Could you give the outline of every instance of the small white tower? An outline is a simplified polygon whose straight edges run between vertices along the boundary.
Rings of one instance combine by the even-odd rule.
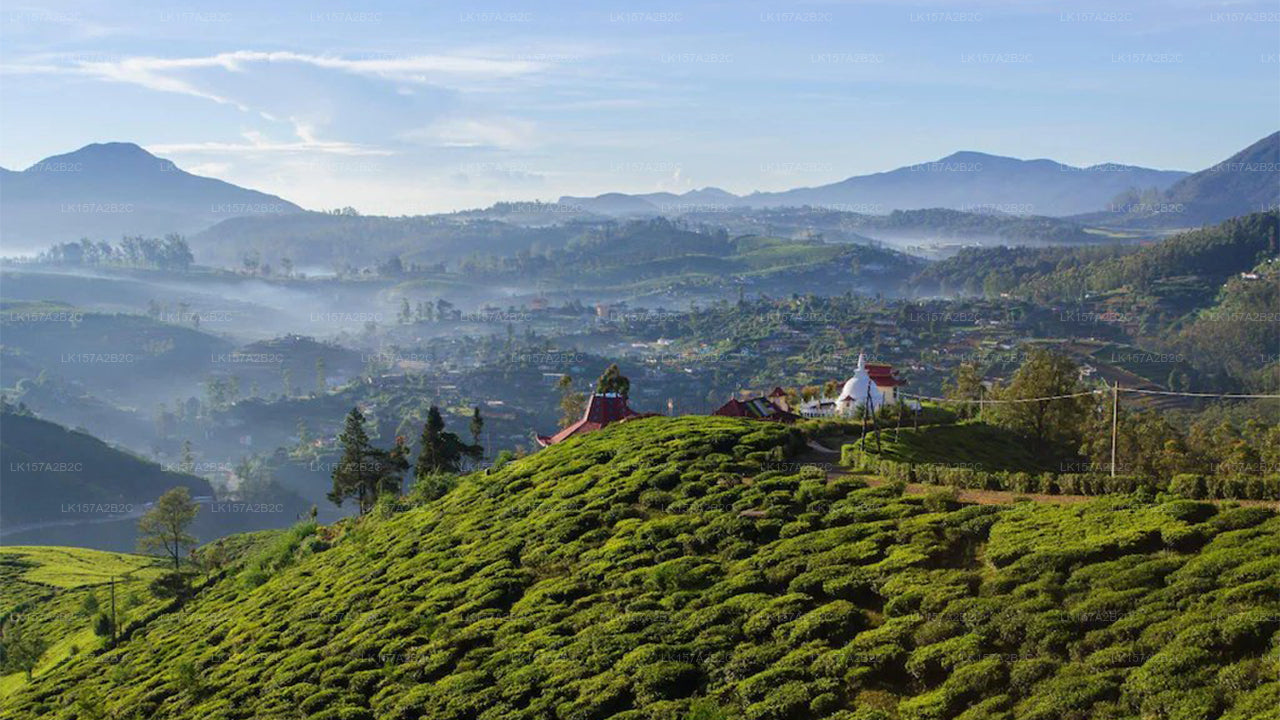
[[[884,395],[872,380],[866,370],[864,354],[860,353],[854,373],[845,383],[841,392],[837,399],[837,412],[847,415],[852,415],[860,407],[868,402],[872,410],[876,410],[884,404]]]

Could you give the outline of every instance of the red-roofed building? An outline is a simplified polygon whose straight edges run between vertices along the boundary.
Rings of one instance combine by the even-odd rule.
[[[907,384],[904,380],[899,379],[891,365],[882,363],[865,363],[865,369],[868,375],[877,388],[882,392],[886,403],[895,403],[895,388]]]
[[[592,395],[581,419],[551,436],[537,435],[537,442],[544,447],[561,442],[575,435],[596,431],[614,422],[619,422],[643,416],[627,406],[627,397],[614,393],[598,393]]]
[[[796,415],[784,410],[766,397],[758,397],[740,401],[733,398],[712,413],[714,415],[732,417],[741,417],[787,423],[801,419]]]

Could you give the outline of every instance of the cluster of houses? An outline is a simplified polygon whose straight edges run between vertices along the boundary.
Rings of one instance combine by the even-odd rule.
[[[766,421],[789,423],[805,418],[844,417],[857,417],[867,409],[874,411],[885,405],[898,402],[897,388],[905,384],[890,364],[866,362],[864,355],[860,354],[854,371],[844,384],[836,397],[812,399],[793,407],[787,392],[778,386],[765,395],[740,399],[731,399],[711,414],[720,416],[748,418]],[[596,431],[610,424],[653,415],[653,413],[637,413],[628,406],[626,396],[613,393],[598,393],[591,396],[581,419],[550,436],[538,435],[537,442],[544,447],[558,443],[576,435]]]

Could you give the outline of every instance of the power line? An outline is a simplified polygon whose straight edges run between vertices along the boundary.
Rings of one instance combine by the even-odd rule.
[[[1179,396],[1198,397],[1237,398],[1280,399],[1280,395],[1258,394],[1226,394],[1191,392],[1182,392],[1155,390],[1149,390],[1134,388],[1120,388],[1120,392],[1130,392],[1144,394],[1169,395]]]
[[[1002,403],[1014,403],[1033,402],[1080,397],[1090,395],[1098,395],[1112,393],[1112,387],[1069,394],[1029,398],[995,399],[959,399],[919,395],[902,392],[897,394],[913,399],[952,403],[979,403],[983,405]],[[1182,392],[1119,387],[1118,392],[1128,392],[1142,394],[1233,399],[1280,399],[1280,395],[1266,394],[1249,394]]]
[[[982,405],[1002,403],[1021,403],[1071,398],[1101,394],[1109,391],[1101,390],[1091,390],[1077,393],[1052,396],[1029,398],[1001,399],[985,399],[981,400]],[[898,393],[906,397],[921,400],[928,400],[942,402],[959,402],[978,403],[978,400],[969,399],[959,400],[948,398],[918,395],[906,393]]]

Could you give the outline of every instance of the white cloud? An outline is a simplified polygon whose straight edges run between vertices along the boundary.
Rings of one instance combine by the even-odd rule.
[[[536,128],[532,122],[513,118],[447,118],[427,127],[406,132],[401,137],[407,141],[446,147],[512,149],[526,147],[533,143]]]

